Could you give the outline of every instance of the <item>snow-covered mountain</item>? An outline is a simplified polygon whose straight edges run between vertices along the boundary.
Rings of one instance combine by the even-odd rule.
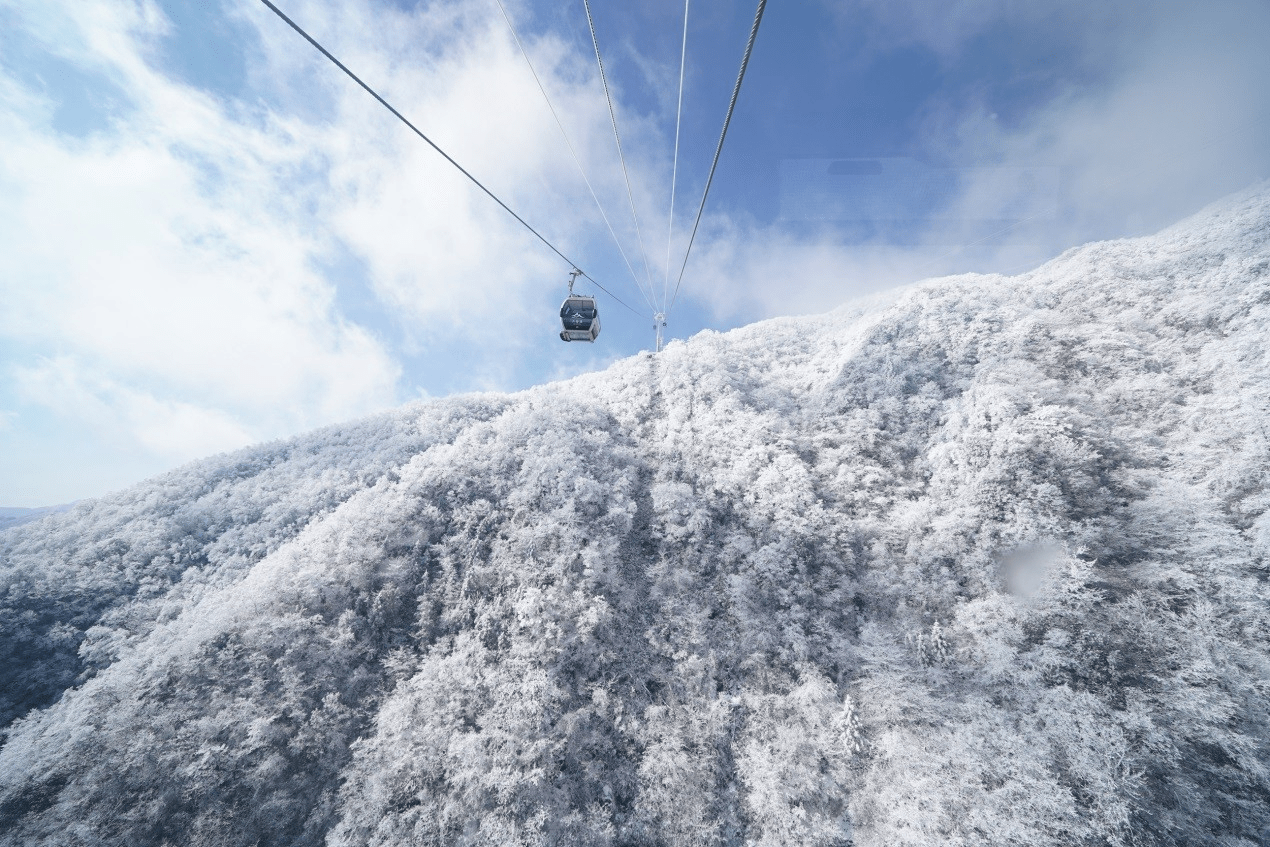
[[[0,844],[15,845],[1224,845],[1270,844],[1270,186],[1261,185],[1151,238],[1086,245],[1022,276],[939,279],[873,305],[698,336],[598,373],[508,396],[476,395],[429,403],[207,461],[1,534]]]

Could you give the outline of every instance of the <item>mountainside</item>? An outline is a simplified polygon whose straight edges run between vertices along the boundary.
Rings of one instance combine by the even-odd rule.
[[[1011,845],[1257,845],[1270,840],[1270,188],[1262,184],[1151,238],[1086,245],[1024,276],[937,279],[877,305],[698,336],[583,377],[507,396],[478,395],[439,401],[192,465],[125,491],[0,533],[0,844],[7,845]]]

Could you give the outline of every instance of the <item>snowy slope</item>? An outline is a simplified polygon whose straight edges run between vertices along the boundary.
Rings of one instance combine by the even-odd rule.
[[[599,373],[509,396],[482,395],[441,401],[190,466],[132,489],[0,534],[2,717],[8,727],[0,757],[0,844],[1092,845],[1097,844],[1270,844],[1270,491],[1270,186],[1260,185],[1151,238],[1086,245],[1022,277],[959,277],[919,285],[887,303],[698,336]]]

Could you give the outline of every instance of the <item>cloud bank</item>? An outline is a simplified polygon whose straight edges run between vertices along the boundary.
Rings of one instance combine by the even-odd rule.
[[[1139,4],[989,2],[938,4],[865,0],[853,8],[874,22],[873,50],[910,46],[930,51],[952,77],[993,50],[1003,74],[984,82],[982,101],[966,100],[954,114],[933,105],[927,112],[921,144],[929,158],[964,166],[1055,167],[1062,175],[1053,221],[1024,221],[1019,227],[1045,254],[1093,239],[1148,233],[1169,224],[1206,203],[1270,175],[1270,94],[1263,82],[1270,77],[1270,7],[1253,0],[1230,0],[1201,6],[1164,0]],[[980,219],[1002,217],[999,209],[1017,201],[983,180],[969,179],[952,203],[955,218]],[[1040,89],[1048,94],[1023,103],[1012,102],[1007,91],[1031,74],[1049,76]],[[961,243],[945,231],[940,239]]]
[[[462,362],[466,386],[509,388],[507,364],[532,343],[529,314],[542,306],[542,280],[563,281],[561,264],[484,195],[261,7],[219,9],[241,61],[242,90],[228,92],[212,68],[196,86],[165,58],[206,33],[182,30],[159,3],[108,0],[84,9],[78,4],[4,5],[3,13],[28,61],[7,66],[0,82],[0,124],[5,154],[0,163],[0,296],[6,390],[0,396],[9,430],[52,417],[104,451],[135,450],[149,457],[140,472],[381,409],[428,390],[402,373],[409,355],[443,370],[460,368],[448,355],[474,337],[493,350]],[[434,3],[409,12],[365,1],[338,5],[296,2],[287,10],[409,115],[426,115],[428,131],[445,150],[461,150],[464,165],[556,241],[586,245],[595,240],[593,216],[578,200],[577,172],[502,20],[474,4]],[[589,76],[551,37],[529,42],[559,109],[574,118],[575,145],[585,161],[603,152],[607,114]],[[32,436],[23,452],[48,450],[44,459],[7,453],[0,499],[33,503],[77,495],[46,472],[58,447]],[[135,467],[106,485],[131,483]]]

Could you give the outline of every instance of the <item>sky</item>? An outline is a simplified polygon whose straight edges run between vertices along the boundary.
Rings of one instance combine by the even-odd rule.
[[[672,295],[755,10],[749,3],[690,1],[678,152],[674,158],[684,4],[667,0],[591,3],[631,188],[627,187],[581,1],[502,0],[533,66],[532,73],[496,0],[279,0],[280,7],[559,250],[558,256],[256,0],[0,0],[0,506],[46,506],[109,493],[188,461],[428,398],[474,391],[510,391],[598,369],[653,346],[653,315],[669,308],[666,335],[674,340],[776,316],[823,312],[852,299],[934,276],[968,272],[1020,273],[1082,242],[1150,233],[1270,174],[1270,5],[1261,0],[1111,4],[1081,0],[805,0],[768,3],[689,262]],[[571,262],[593,277],[578,288],[598,296],[603,328],[597,344],[563,344],[556,333]]]

